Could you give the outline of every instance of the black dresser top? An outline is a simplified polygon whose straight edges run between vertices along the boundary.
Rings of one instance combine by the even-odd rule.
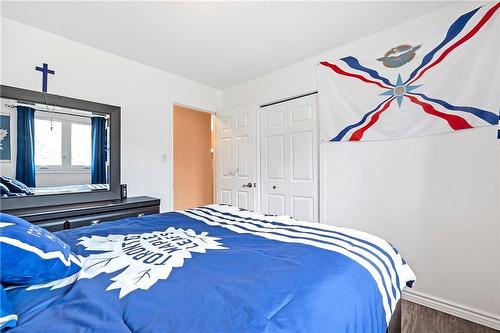
[[[2,212],[24,218],[30,221],[40,221],[48,218],[52,219],[63,218],[85,214],[90,214],[114,211],[119,210],[152,206],[160,206],[160,199],[146,196],[140,196],[121,199],[100,201],[66,205],[49,206],[8,210],[2,210]]]

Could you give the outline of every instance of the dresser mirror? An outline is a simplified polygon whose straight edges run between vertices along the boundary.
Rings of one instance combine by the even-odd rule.
[[[106,199],[115,199],[119,197],[120,107],[43,93],[13,87],[1,86],[0,131],[0,169],[2,209],[11,208],[22,208],[44,204],[65,204],[73,202],[87,202]]]

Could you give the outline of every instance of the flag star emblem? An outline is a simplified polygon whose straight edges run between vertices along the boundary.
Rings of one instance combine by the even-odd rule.
[[[421,86],[422,85],[404,85],[400,74],[398,74],[398,76],[395,87],[385,91],[379,95],[383,95],[394,96],[397,102],[399,107],[401,106],[403,99],[404,96],[406,92],[410,92],[415,89]]]

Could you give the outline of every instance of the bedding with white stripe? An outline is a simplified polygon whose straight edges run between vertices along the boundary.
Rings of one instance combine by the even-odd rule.
[[[393,246],[381,239],[363,232],[328,225],[298,221],[286,216],[268,216],[227,206],[211,205],[187,210],[127,219],[58,232],[57,236],[81,261],[82,267],[79,272],[65,278],[37,284],[9,287],[7,292],[18,318],[17,327],[11,331],[18,333],[34,331],[141,332],[221,333],[330,332],[350,333],[385,332],[403,289],[413,283],[416,277]]]
[[[415,276],[412,270],[404,261],[395,248],[385,241],[373,235],[356,230],[303,221],[298,221],[288,216],[267,216],[229,206],[217,205],[185,210],[186,215],[204,222],[210,225],[217,225],[239,233],[248,233],[279,241],[305,244],[340,253],[354,260],[370,272],[377,284],[383,300],[387,323],[395,309],[396,303],[401,298],[401,291],[404,286],[412,286],[415,280]]]

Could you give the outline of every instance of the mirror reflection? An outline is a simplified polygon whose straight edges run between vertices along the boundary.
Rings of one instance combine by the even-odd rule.
[[[109,189],[109,115],[99,114],[87,111],[64,108],[52,105],[33,103],[8,99],[1,99],[0,130],[0,163],[1,196],[6,197],[96,191]]]

